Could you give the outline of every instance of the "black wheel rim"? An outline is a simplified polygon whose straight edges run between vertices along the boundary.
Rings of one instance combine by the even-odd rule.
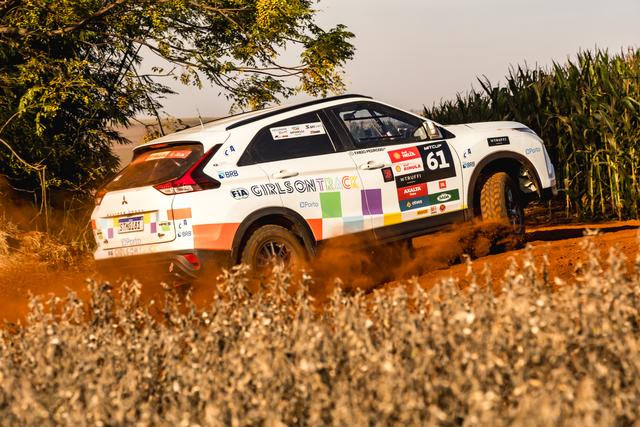
[[[276,263],[281,263],[285,265],[289,264],[291,260],[292,250],[285,242],[274,240],[268,240],[261,245],[256,256],[256,266],[259,268],[263,268]]]
[[[523,213],[519,203],[516,199],[512,188],[507,187],[505,194],[507,213],[507,215],[511,224],[518,232],[521,228],[523,223]]]

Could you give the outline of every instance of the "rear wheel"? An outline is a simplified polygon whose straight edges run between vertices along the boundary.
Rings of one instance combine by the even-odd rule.
[[[282,263],[288,267],[301,264],[306,258],[306,251],[296,235],[283,227],[275,225],[265,225],[256,230],[249,238],[242,252],[241,259],[242,263],[249,265],[255,271],[262,271],[267,269],[275,263]]]
[[[495,172],[486,178],[481,189],[480,200],[481,215],[484,221],[506,221],[513,227],[515,232],[520,235],[524,234],[524,213],[521,199],[519,191],[512,179],[506,172]]]

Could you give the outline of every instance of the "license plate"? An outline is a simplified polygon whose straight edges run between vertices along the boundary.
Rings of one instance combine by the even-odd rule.
[[[139,232],[144,230],[144,219],[141,215],[136,217],[123,218],[119,219],[119,233],[122,234],[124,233]]]

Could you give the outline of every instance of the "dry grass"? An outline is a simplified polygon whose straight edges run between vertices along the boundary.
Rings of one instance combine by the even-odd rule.
[[[385,425],[389,424],[432,425],[484,424],[568,425],[632,424],[638,419],[640,395],[640,260],[633,271],[625,272],[622,258],[612,252],[602,264],[593,246],[586,246],[592,257],[577,273],[573,283],[557,283],[546,276],[543,260],[526,259],[522,266],[514,265],[506,274],[499,295],[480,277],[465,291],[450,281],[438,284],[428,291],[412,285],[366,296],[337,294],[318,313],[303,290],[313,284],[309,278],[294,284],[285,272],[277,272],[267,287],[272,291],[250,296],[246,291],[246,270],[235,269],[218,280],[219,296],[208,310],[199,311],[170,291],[166,295],[164,319],[158,321],[139,303],[140,291],[138,284],[124,284],[116,290],[123,296],[115,299],[108,286],[90,282],[92,301],[86,306],[72,294],[64,301],[33,301],[29,326],[0,332],[0,418],[4,425],[121,425],[125,424],[194,425]]]

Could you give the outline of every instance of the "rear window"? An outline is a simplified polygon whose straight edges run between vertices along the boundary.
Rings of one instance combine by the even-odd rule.
[[[204,155],[204,150],[202,145],[198,143],[189,143],[191,144],[167,145],[160,146],[138,151],[130,164],[124,169],[104,188],[108,191],[113,191],[144,186],[159,184],[170,180],[179,178]]]

